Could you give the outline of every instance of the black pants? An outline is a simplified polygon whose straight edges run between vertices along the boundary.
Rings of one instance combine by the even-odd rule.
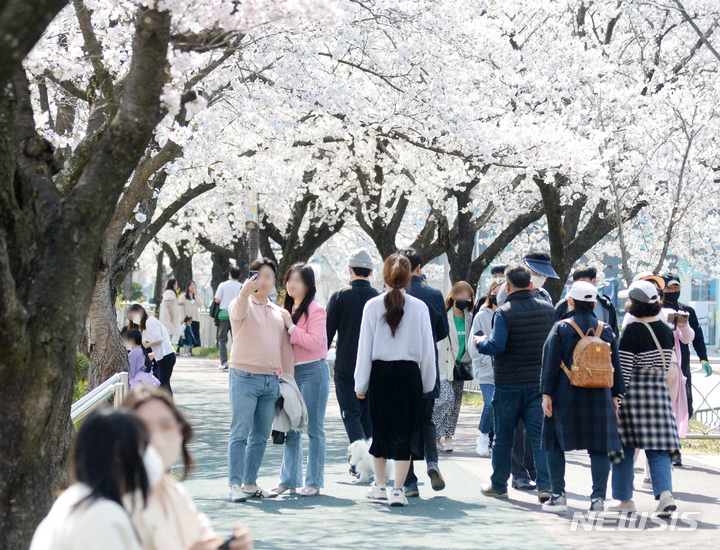
[[[369,409],[369,399],[359,400],[354,389],[355,383],[353,370],[335,370],[334,379],[337,400],[341,411],[341,415],[350,443],[361,439],[365,440],[372,437],[372,426]]]
[[[162,388],[172,395],[172,391],[170,383],[170,379],[172,375],[174,366],[176,362],[176,356],[174,352],[169,355],[166,355],[161,359],[156,362],[158,370],[158,378],[160,382],[160,388]]]
[[[537,476],[531,442],[525,430],[522,420],[520,420],[514,434],[511,469],[513,480],[531,480],[535,481]]]
[[[436,439],[436,429],[432,419],[432,415],[434,408],[435,398],[423,398],[421,408],[421,417],[419,429],[419,434],[420,444],[427,464],[438,462],[438,453]],[[418,479],[414,472],[414,464],[411,460],[409,470],[404,485],[406,487],[413,483],[417,483]]]
[[[200,333],[200,325],[199,321],[192,321],[191,328],[197,342],[197,346],[201,346]]]

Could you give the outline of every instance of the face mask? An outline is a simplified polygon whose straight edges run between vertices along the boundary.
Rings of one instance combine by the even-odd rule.
[[[672,303],[676,303],[678,300],[680,296],[680,292],[678,291],[676,292],[665,292],[664,295],[664,300],[669,302]]]
[[[164,467],[164,471],[169,471],[172,466],[176,463],[180,455],[182,447],[182,437],[180,434],[172,435],[167,435],[160,433],[157,435],[152,437],[153,441],[153,445],[161,456]]]
[[[134,347],[133,344],[125,342],[124,345],[125,349],[129,351],[132,351]]]
[[[131,318],[132,322],[138,325],[141,323],[142,319],[142,315],[140,314],[134,314]]]
[[[148,445],[143,456],[143,462],[148,479],[149,485],[152,488],[158,485],[162,479],[165,471],[162,458],[156,449],[152,446]]]
[[[491,295],[489,299],[491,304],[496,305],[497,305],[497,295]]]
[[[455,305],[458,309],[463,310],[467,308],[470,304],[469,300],[455,300]]]
[[[547,277],[538,275],[531,275],[531,280],[533,284],[533,288],[536,289],[542,288],[547,279]]]

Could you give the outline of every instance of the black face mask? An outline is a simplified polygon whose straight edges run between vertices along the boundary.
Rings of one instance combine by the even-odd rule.
[[[491,295],[489,299],[492,305],[497,305],[497,295]]]
[[[664,300],[670,303],[675,303],[679,300],[680,294],[679,290],[676,292],[665,292],[664,295]]]
[[[463,310],[467,308],[470,304],[470,301],[466,300],[455,300],[455,305],[458,309]]]

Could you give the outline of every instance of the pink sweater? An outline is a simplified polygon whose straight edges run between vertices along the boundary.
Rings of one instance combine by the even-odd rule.
[[[327,347],[326,310],[314,299],[309,305],[307,315],[303,315],[299,320],[297,324],[292,327],[290,333],[290,341],[293,346],[296,363],[301,363],[323,359],[327,357]]]
[[[283,372],[293,374],[295,361],[293,351],[279,306],[269,301],[265,305],[254,296],[246,297],[241,294],[233,300],[228,307],[233,337],[232,350],[229,367],[254,374],[273,375],[280,365]]]

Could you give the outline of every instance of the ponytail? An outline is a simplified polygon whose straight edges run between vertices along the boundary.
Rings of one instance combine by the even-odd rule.
[[[386,259],[383,269],[383,277],[386,285],[389,289],[384,298],[384,303],[386,310],[383,318],[390,328],[394,338],[404,314],[405,297],[401,289],[405,288],[410,283],[411,275],[410,262],[406,257],[397,253],[394,253]]]

